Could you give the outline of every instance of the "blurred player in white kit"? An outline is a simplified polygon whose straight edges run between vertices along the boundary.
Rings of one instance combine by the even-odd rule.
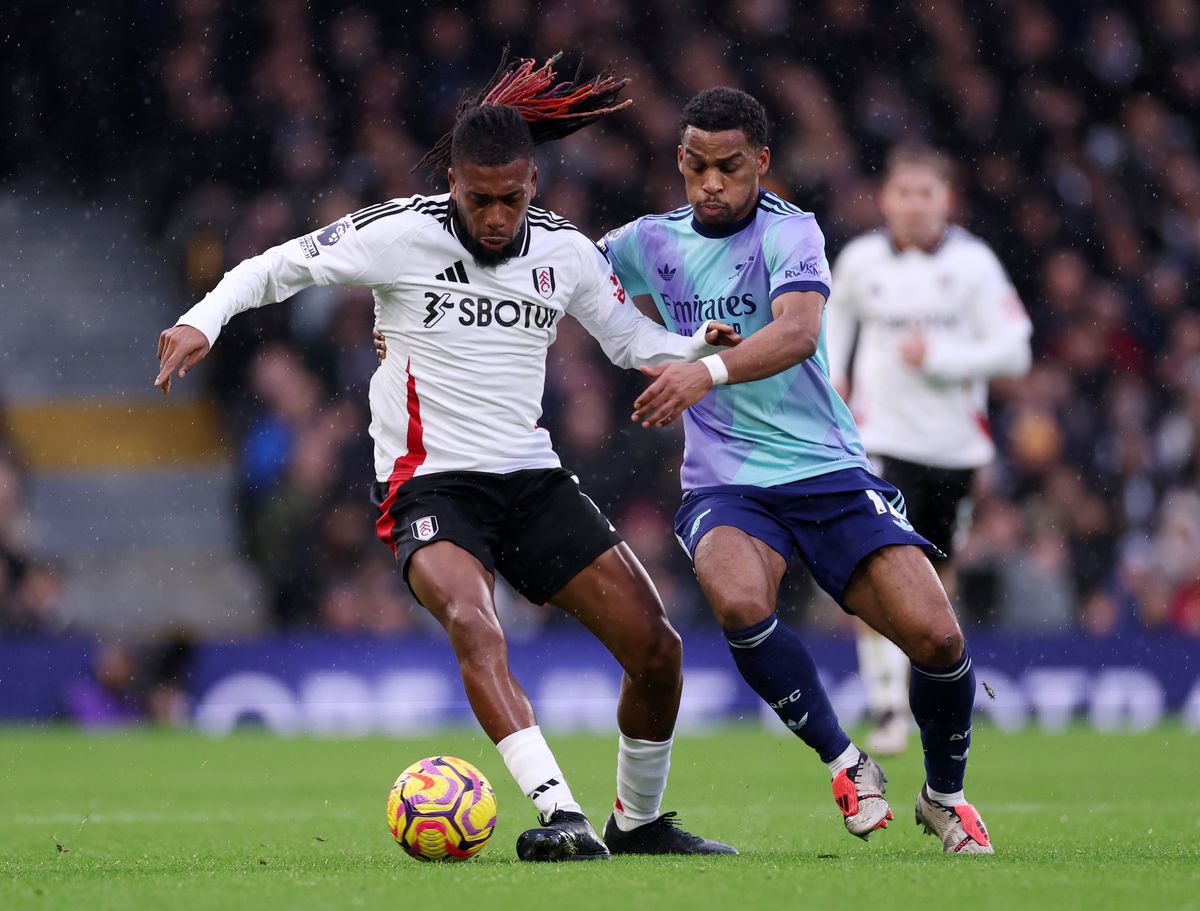
[[[948,594],[954,599],[954,539],[969,514],[969,495],[975,471],[993,460],[995,452],[987,421],[987,383],[992,379],[1024,374],[1030,367],[1030,320],[999,259],[982,240],[950,221],[954,203],[952,166],[940,152],[927,146],[906,144],[895,147],[888,157],[879,202],[886,227],[850,240],[836,261],[826,319],[830,374],[835,385],[848,401],[877,474],[901,490],[912,526],[946,555],[933,561]],[[857,635],[860,671],[866,684],[872,727],[865,746],[874,755],[898,754],[907,747],[909,659],[888,640],[858,622]]]

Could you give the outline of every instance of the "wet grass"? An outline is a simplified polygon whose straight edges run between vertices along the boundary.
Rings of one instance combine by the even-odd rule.
[[[333,741],[246,734],[219,741],[181,733],[143,731],[97,737],[66,730],[0,730],[0,908],[488,908],[627,908],[641,903],[662,908],[971,908],[1200,909],[1200,797],[1193,783],[1200,765],[1200,737],[1170,725],[1144,735],[1102,735],[1078,728],[1056,735],[978,730],[968,792],[986,818],[999,854],[993,858],[948,858],[913,825],[911,808],[920,780],[918,752],[885,763],[897,822],[866,845],[844,833],[823,767],[796,742],[753,729],[730,729],[677,742],[668,802],[689,829],[737,844],[741,856],[715,859],[622,858],[606,864],[528,865],[516,862],[512,844],[534,815],[483,736],[461,731],[423,739]],[[494,780],[501,806],[496,834],[481,856],[465,864],[427,865],[410,860],[393,844],[383,822],[386,792],[397,772],[416,758],[442,751],[475,761]],[[611,737],[575,736],[550,738],[575,791],[598,827],[608,812],[615,755]]]

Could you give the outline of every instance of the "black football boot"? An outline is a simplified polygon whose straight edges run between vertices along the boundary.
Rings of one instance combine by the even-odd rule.
[[[518,858],[524,861],[545,862],[591,860],[610,860],[610,852],[597,835],[584,814],[557,809],[548,819],[542,818],[543,825],[526,831],[519,836],[516,847]]]
[[[676,813],[672,811],[661,815],[655,820],[629,831],[623,831],[616,824],[615,817],[610,815],[604,830],[604,840],[611,854],[681,854],[694,855],[717,854],[738,854],[737,850],[731,846],[695,835],[680,828]]]

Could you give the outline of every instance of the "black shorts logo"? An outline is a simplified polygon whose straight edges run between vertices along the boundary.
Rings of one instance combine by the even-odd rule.
[[[439,529],[437,517],[433,516],[428,516],[417,520],[412,523],[411,527],[413,535],[417,540],[426,541],[431,540],[437,533]]]

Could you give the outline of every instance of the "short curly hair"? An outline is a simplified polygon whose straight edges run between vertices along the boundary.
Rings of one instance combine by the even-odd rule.
[[[684,109],[679,122],[680,137],[689,126],[712,133],[739,128],[753,147],[758,148],[766,147],[769,137],[769,131],[766,111],[762,104],[749,94],[736,88],[721,86],[702,91],[689,100]]]

